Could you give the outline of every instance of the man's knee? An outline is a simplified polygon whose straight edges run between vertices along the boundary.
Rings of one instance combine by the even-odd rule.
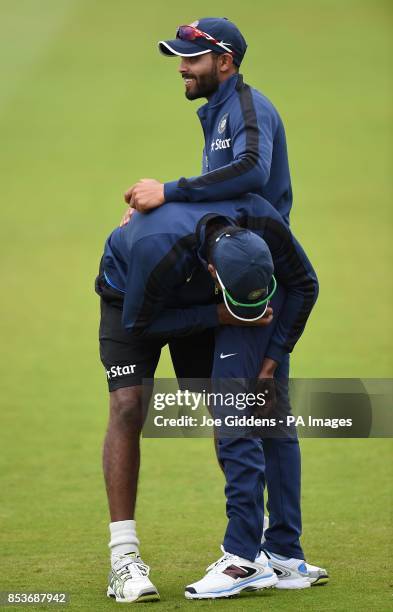
[[[143,422],[142,397],[142,392],[140,387],[127,387],[111,392],[110,397],[110,422],[116,421],[114,422],[122,427],[141,430]]]

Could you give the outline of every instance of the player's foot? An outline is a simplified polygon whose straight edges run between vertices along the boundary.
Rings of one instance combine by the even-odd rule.
[[[268,559],[271,566],[278,577],[278,581],[275,586],[279,589],[302,589],[310,587],[311,583],[305,562],[302,560],[286,557],[270,552],[265,549],[263,551]],[[257,561],[259,557],[255,560]]]
[[[315,566],[310,564],[306,562],[305,564],[308,574],[308,578],[311,586],[315,586],[324,585],[328,583],[329,577],[326,569]],[[263,529],[263,533],[261,543],[264,544],[265,540],[265,532],[269,526],[269,518],[265,513],[264,520]],[[284,575],[280,580],[280,576],[277,572],[281,585],[287,579]],[[288,588],[290,587],[279,586],[276,588]],[[302,561],[294,560],[301,563]],[[287,559],[285,556],[283,559]],[[274,567],[273,562],[272,565]]]
[[[221,548],[224,554],[220,559],[208,567],[206,575],[199,581],[187,586],[185,590],[185,597],[188,599],[210,599],[230,597],[236,595],[242,591],[252,591],[275,586],[278,581],[277,577],[270,566],[268,560],[263,554],[258,557],[258,561],[252,562],[230,553],[226,553],[222,546]]]
[[[112,568],[109,577],[109,585],[107,591],[107,596],[115,598],[117,602],[122,602],[151,601],[160,599],[157,589],[148,578],[150,568],[141,559],[136,553],[128,553],[130,554],[119,555],[112,564]]]
[[[311,586],[321,586],[327,584],[329,580],[329,577],[326,569],[315,566],[310,564],[306,562],[306,566],[308,573]]]

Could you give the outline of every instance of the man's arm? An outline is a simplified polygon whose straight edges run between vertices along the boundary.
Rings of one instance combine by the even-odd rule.
[[[134,246],[127,278],[123,309],[123,326],[136,336],[153,338],[165,336],[178,337],[197,333],[211,327],[215,327],[221,324],[230,325],[237,325],[241,322],[232,317],[223,304],[197,305],[184,308],[167,308],[168,299],[176,293],[176,289],[184,282],[187,275],[184,270],[186,251],[176,244],[169,249],[167,244],[160,235],[148,237],[148,251],[154,255],[147,258],[146,239],[137,242]],[[256,323],[261,326],[268,325],[272,319],[272,313],[271,308],[265,318]]]
[[[240,321],[231,315],[227,310],[224,304],[212,304],[210,305],[197,305],[184,308],[164,308],[148,323],[139,322],[130,330],[137,336],[147,338],[164,337],[168,336],[173,337],[182,337],[201,332],[208,328],[215,327],[220,325],[253,326],[263,327],[270,324],[273,318],[273,312],[271,308],[267,309],[265,316],[257,321],[248,324]]]
[[[279,314],[276,326],[266,352],[262,371],[266,377],[274,373],[275,365],[280,363],[284,355],[291,352],[302,334],[309,316],[318,296],[318,280],[315,272],[303,249],[283,222],[276,219],[269,219],[264,236],[271,250],[274,264],[274,271],[278,284],[283,286],[287,293],[285,301]]]
[[[272,110],[266,106],[261,106],[256,110],[252,96],[251,90],[248,86],[244,86],[244,91],[240,97],[240,104],[237,111],[231,113],[231,145],[233,152],[233,161],[220,168],[193,178],[184,178],[163,184],[153,179],[143,179],[131,187],[125,194],[125,200],[141,212],[145,212],[165,202],[178,201],[190,202],[211,201],[235,198],[247,192],[259,192],[269,179],[272,157],[274,133],[277,127],[277,119]]]
[[[256,110],[252,96],[251,89],[245,85],[240,97],[240,105],[236,112],[232,112],[230,117],[231,125],[231,145],[233,152],[233,161],[222,167],[197,177],[187,179],[183,178],[164,185],[165,201],[212,201],[235,198],[245,193],[250,192],[260,191],[269,179],[272,155],[274,133],[277,126],[277,119],[267,107],[260,107]]]

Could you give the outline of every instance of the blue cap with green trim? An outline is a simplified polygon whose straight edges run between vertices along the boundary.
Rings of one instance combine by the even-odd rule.
[[[261,318],[265,313],[270,299],[276,290],[277,284],[273,275],[274,269],[271,253],[265,241],[255,233],[249,230],[238,228],[229,228],[217,237],[212,252],[212,262],[216,270],[217,278],[222,290],[225,304],[230,313],[239,320],[249,321]]]

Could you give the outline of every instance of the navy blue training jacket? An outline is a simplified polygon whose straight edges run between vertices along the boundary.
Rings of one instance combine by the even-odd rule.
[[[189,335],[218,325],[216,289],[203,256],[204,233],[207,221],[217,215],[224,216],[230,224],[236,223],[257,233],[267,242],[272,254],[276,279],[286,289],[287,297],[271,340],[266,356],[280,362],[283,356],[291,351],[301,335],[318,293],[317,277],[307,257],[279,213],[265,200],[255,194],[248,194],[241,199],[218,202],[194,204],[172,203],[160,207],[147,214],[134,213],[128,225],[114,230],[106,242],[103,260],[103,266],[106,282],[111,286],[124,294],[123,313],[123,324],[130,332],[143,337],[172,337]]]
[[[258,194],[269,201],[288,224],[290,211],[292,204],[292,192],[285,133],[282,121],[277,111],[269,100],[259,92],[243,82],[243,76],[237,73],[222,83],[208,102],[198,110],[205,138],[205,147],[203,153],[202,176],[185,178],[163,184],[166,202],[180,201],[189,202],[214,201],[235,198],[250,192]]]

